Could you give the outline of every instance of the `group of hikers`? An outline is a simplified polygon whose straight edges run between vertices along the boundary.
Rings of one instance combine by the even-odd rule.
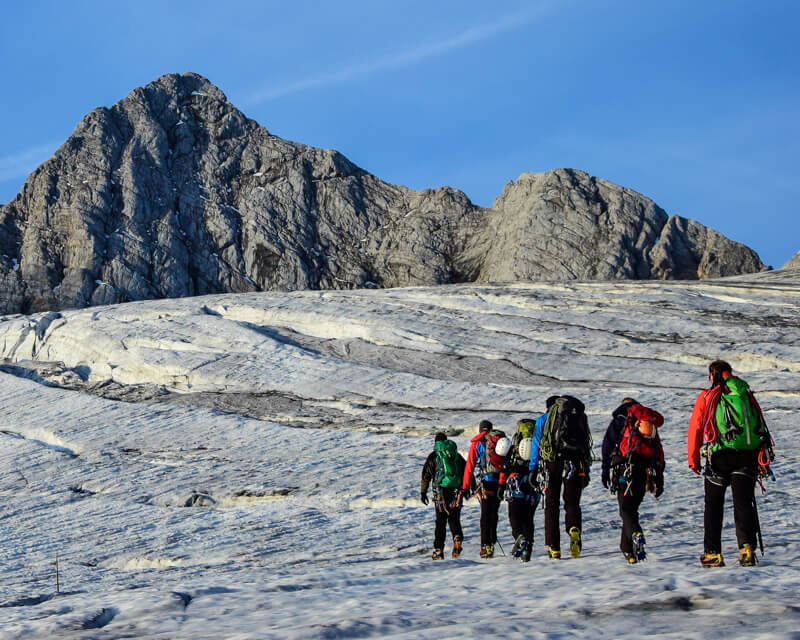
[[[422,470],[420,499],[429,505],[428,489],[432,484],[436,518],[432,559],[443,559],[447,524],[453,538],[452,557],[460,557],[464,538],[460,520],[462,501],[474,495],[480,502],[480,558],[494,557],[500,504],[508,501],[508,516],[514,542],[510,555],[528,563],[533,549],[535,509],[544,496],[545,545],[550,558],[561,558],[560,506],[563,496],[565,529],[569,542],[569,554],[579,558],[582,548],[581,494],[589,483],[593,443],[582,401],[569,395],[553,395],[546,400],[546,412],[536,419],[520,419],[511,438],[487,420],[480,421],[477,434],[472,438],[466,459],[458,453],[456,443],[441,432],[435,434],[434,449],[428,456]],[[705,477],[704,552],[699,560],[704,567],[724,567],[721,539],[726,488],[731,487],[740,565],[755,566],[757,540],[763,549],[755,499],[756,482],[771,474],[770,465],[774,458],[773,442],[761,409],[745,381],[733,374],[730,364],[720,359],[709,364],[710,387],[698,395],[688,426],[688,463],[692,472]],[[613,412],[602,443],[602,485],[617,497],[622,525],[619,547],[627,562],[633,565],[646,559],[645,540],[638,509],[648,491],[660,498],[664,490],[665,457],[657,429],[665,423],[661,413],[627,397]]]

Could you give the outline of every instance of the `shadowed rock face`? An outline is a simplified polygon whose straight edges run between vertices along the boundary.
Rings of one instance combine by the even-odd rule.
[[[524,173],[517,182],[508,184],[490,210],[476,206],[461,192],[450,188],[417,191],[383,182],[332,150],[317,149],[278,138],[237,110],[219,89],[197,74],[167,75],[135,91],[114,106],[92,110],[55,154],[32,174],[14,201],[0,208],[0,313],[30,312],[156,298],[260,290],[336,289],[370,286],[387,287],[465,282],[543,279],[704,278],[760,271],[765,268],[754,252],[693,221],[669,216],[650,200],[634,192],[578,171],[562,169],[539,174]]]

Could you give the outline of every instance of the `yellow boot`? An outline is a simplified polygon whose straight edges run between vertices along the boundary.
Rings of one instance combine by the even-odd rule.
[[[581,553],[582,547],[581,530],[577,527],[573,527],[569,529],[570,543],[570,555],[574,558],[578,558]]]
[[[739,564],[742,566],[754,566],[757,564],[757,560],[751,545],[745,543],[739,551]]]
[[[700,559],[702,566],[707,567],[721,567],[725,566],[722,554],[720,553],[705,552]]]

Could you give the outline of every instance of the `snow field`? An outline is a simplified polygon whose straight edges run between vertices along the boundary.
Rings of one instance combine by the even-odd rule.
[[[0,517],[0,638],[333,638],[362,637],[439,638],[501,636],[506,638],[615,637],[795,637],[798,621],[798,454],[793,444],[800,401],[800,288],[771,276],[702,283],[586,283],[443,287],[379,291],[252,294],[147,302],[0,320]],[[420,471],[437,429],[448,429],[463,453],[479,419],[488,418],[509,432],[520,417],[538,415],[553,392],[573,393],[585,401],[597,452],[612,409],[628,394],[665,414],[666,492],[658,502],[648,495],[642,507],[649,561],[631,568],[618,552],[619,525],[615,498],[601,487],[599,461],[584,496],[584,555],[552,562],[544,555],[542,512],[537,509],[534,557],[527,565],[503,557],[479,561],[478,509],[474,499],[464,507],[465,551],[459,560],[430,561],[434,511],[418,502]],[[702,482],[686,468],[686,424],[710,359],[726,357],[756,391],[777,442],[776,481],[758,501],[767,554],[755,570],[736,566],[732,511],[728,507],[723,538],[727,568],[704,571],[696,560],[702,550]],[[512,544],[505,505],[501,509],[499,540],[508,553]],[[55,556],[59,558],[60,594],[55,589]]]

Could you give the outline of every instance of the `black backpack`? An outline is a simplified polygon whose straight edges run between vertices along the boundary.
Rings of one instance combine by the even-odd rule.
[[[592,442],[585,411],[585,405],[579,400],[571,396],[560,396],[549,410],[540,445],[540,457],[544,460],[550,462],[567,459],[575,461],[591,459]]]

